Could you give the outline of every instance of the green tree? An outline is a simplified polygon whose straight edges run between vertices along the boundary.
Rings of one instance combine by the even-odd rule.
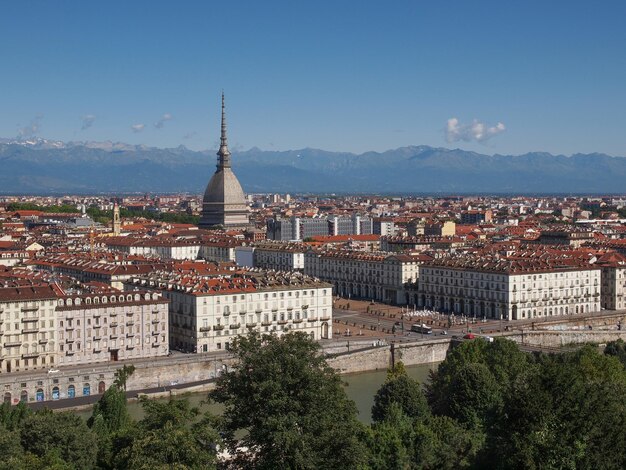
[[[432,416],[421,422],[416,422],[414,430],[414,446],[413,455],[415,456],[414,467],[420,469],[453,469],[474,467],[478,455],[484,444],[484,434],[475,430],[469,430],[452,418],[445,416]],[[488,464],[481,468],[489,468]]]
[[[21,402],[15,406],[5,402],[0,407],[0,424],[4,426],[7,430],[12,431],[19,429],[26,418],[32,414],[32,411],[22,402]]]
[[[458,370],[448,389],[449,394],[445,399],[446,404],[443,414],[452,417],[473,428],[480,428],[491,425],[497,413],[501,410],[502,398],[498,385],[493,375],[486,365],[479,363],[468,363]]]
[[[134,424],[128,412],[126,404],[126,395],[124,391],[120,389],[117,383],[113,383],[106,391],[95,405],[92,414],[87,423],[97,437],[98,443],[98,465],[103,468],[110,468],[114,452],[113,441],[116,436],[125,431]]]
[[[121,368],[116,370],[114,383],[120,390],[123,389],[125,393],[127,389],[127,383],[128,379],[132,376],[136,369],[134,365],[125,365]]]
[[[621,339],[617,339],[619,340],[608,342],[605,348],[604,354],[617,357],[622,364],[626,367],[626,343]]]
[[[503,338],[496,338],[494,342],[489,343],[481,339],[466,341],[450,350],[446,358],[439,366],[437,370],[431,372],[431,380],[426,386],[426,394],[433,410],[437,414],[443,414],[453,416],[451,409],[452,403],[449,397],[454,393],[463,395],[462,391],[452,392],[453,382],[455,387],[459,387],[461,376],[465,375],[464,380],[471,380],[467,364],[479,364],[485,367],[473,368],[474,380],[483,379],[495,389],[490,391],[492,398],[498,401],[497,395],[503,396],[509,393],[511,385],[519,375],[536,366],[531,355],[520,351],[516,343]],[[486,391],[482,392],[468,390],[468,393],[485,395]],[[475,396],[473,402],[487,398]]]
[[[0,456],[2,456],[2,460],[7,460],[11,458],[19,458],[24,452],[21,446],[19,432],[14,430],[13,431],[9,430],[3,426],[0,426]]]
[[[145,416],[137,425],[119,434],[114,443],[116,450],[113,467],[120,469],[168,469],[172,468],[207,469],[215,468],[217,448],[219,437],[212,427],[213,419],[208,415],[198,420],[198,409],[190,407],[188,400],[171,400],[165,403],[142,399]]]
[[[378,422],[384,420],[388,413],[390,408],[394,403],[399,405],[403,413],[410,418],[424,418],[430,415],[430,409],[420,383],[409,377],[401,361],[394,368],[389,370],[385,381],[374,397],[374,404],[372,408],[372,417],[373,421]]]
[[[617,358],[599,354],[596,347],[588,346],[573,353],[554,355],[541,355],[538,360],[538,368],[530,371],[527,377],[520,376],[514,384],[511,394],[505,397],[504,410],[494,430],[494,444],[490,446],[489,460],[497,463],[499,468],[623,468],[626,464],[626,408],[626,372]]]
[[[395,469],[399,470],[412,468],[414,457],[413,452],[414,430],[412,420],[404,414],[402,407],[397,402],[392,402],[389,407],[383,419],[373,424],[368,443],[370,450],[370,456],[369,467],[373,470],[380,470]]]
[[[94,468],[96,459],[97,449],[96,437],[87,426],[84,420],[76,414],[69,412],[54,413],[48,410],[44,410],[30,415],[23,421],[20,432],[21,444],[24,450],[42,458],[54,453],[63,461],[77,469],[87,469]]]
[[[220,376],[209,398],[225,405],[225,410],[219,424],[230,452],[249,468],[269,469],[282,468],[307,469],[330,468],[357,468],[365,462],[367,451],[359,439],[365,430],[357,420],[355,404],[347,398],[340,377],[326,362],[321,353],[319,345],[306,334],[298,332],[280,336],[252,333],[246,337],[239,337],[234,341],[232,350],[239,360],[237,368]]]

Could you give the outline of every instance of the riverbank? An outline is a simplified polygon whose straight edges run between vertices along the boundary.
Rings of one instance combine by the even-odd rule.
[[[375,394],[386,378],[387,370],[376,370],[372,371],[346,374],[342,375],[348,397],[355,402],[359,415],[359,419],[365,424],[369,424],[371,420],[371,409],[373,405]],[[214,384],[209,384],[208,388],[196,389],[192,391],[180,389],[173,391],[172,396],[175,397],[188,399],[191,405],[197,407],[202,411],[208,411],[214,414],[220,414],[223,409],[219,404],[206,404],[207,394]],[[408,375],[422,383],[427,382],[431,370],[437,367],[438,363],[424,364],[406,367]],[[137,397],[128,399],[128,409],[133,419],[142,419],[143,411]],[[78,409],[64,407],[63,411],[72,411],[85,419],[90,418],[92,405]],[[170,399],[170,392],[158,394],[149,394],[149,398],[158,401]]]

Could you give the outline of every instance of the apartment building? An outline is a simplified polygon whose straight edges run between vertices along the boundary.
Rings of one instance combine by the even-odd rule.
[[[332,338],[332,285],[300,273],[277,273],[252,270],[244,275],[211,277],[203,276],[179,276],[164,272],[155,272],[150,275],[131,279],[126,286],[127,290],[137,288],[161,292],[170,302],[170,347],[190,352],[209,352],[228,348],[236,336],[252,331],[281,334],[291,331],[303,331],[315,340]]]
[[[167,355],[169,351],[168,340],[168,301],[156,293],[142,292],[117,293],[112,290],[104,294],[84,294],[68,295],[55,284],[42,285],[5,288],[0,288],[0,337],[2,341],[0,351],[0,373],[6,373],[68,365],[86,364]]]
[[[367,252],[347,250],[310,250],[305,255],[305,273],[331,283],[334,287],[335,293],[344,297],[356,297],[398,304],[407,304],[407,285],[417,282],[419,275],[419,266],[425,260],[430,258],[423,255],[408,255],[400,254],[394,255],[382,252]]]
[[[0,373],[9,373],[24,370],[51,367],[58,363],[58,353],[57,346],[58,334],[55,311],[57,298],[63,292],[54,285],[43,285],[0,288]]]
[[[58,365],[74,365],[165,356],[169,353],[168,301],[155,292],[133,291],[134,292],[97,294],[63,295],[57,301],[56,313],[58,348]]]
[[[200,240],[196,238],[188,239],[184,238],[162,237],[138,238],[136,237],[110,237],[102,242],[110,250],[125,253],[131,255],[154,256],[164,259],[185,260],[194,260],[199,257],[201,246]]]
[[[626,308],[626,257],[618,253],[611,252],[601,256],[595,264],[601,268],[601,308],[609,310],[620,310]]]
[[[278,271],[304,271],[304,254],[309,248],[305,245],[300,243],[268,242],[256,243],[253,247],[238,247],[236,250],[236,261],[238,265]]]
[[[69,254],[59,254],[57,255],[42,256],[29,262],[29,265],[42,270],[61,275],[70,276],[82,282],[89,282],[96,281],[104,283],[121,290],[123,286],[123,282],[133,276],[151,272],[156,269],[163,269],[167,266],[162,263],[153,262],[144,258],[134,262],[130,260],[106,258],[94,258],[82,256],[76,256]]]
[[[544,252],[516,253],[508,257],[490,253],[470,254],[454,257],[450,256],[435,259],[421,266],[420,279],[415,299],[417,306],[429,308],[444,312],[496,319],[501,318],[511,320],[593,312],[600,310],[600,267],[591,264],[586,260],[567,254],[556,255]]]

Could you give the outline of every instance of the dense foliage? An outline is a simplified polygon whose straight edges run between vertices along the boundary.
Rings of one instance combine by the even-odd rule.
[[[374,397],[371,427],[359,423],[354,403],[348,399],[338,373],[327,365],[318,345],[302,333],[281,336],[252,334],[236,339],[232,348],[239,360],[238,367],[222,373],[209,397],[225,407],[222,416],[203,415],[185,400],[156,401],[142,400],[144,418],[134,421],[127,411],[124,387],[134,368],[127,366],[118,372],[115,383],[103,394],[87,423],[70,412],[31,411],[24,405],[0,407],[0,469],[240,469],[436,469],[481,468],[611,469],[626,468],[626,370],[624,366],[626,343],[619,341],[608,344],[603,355],[597,347],[586,346],[576,351],[553,355],[532,355],[520,351],[515,343],[500,338],[491,343],[478,339],[464,342],[451,350],[424,388],[409,376],[401,362],[388,371],[387,378]],[[219,449],[224,450],[226,458],[218,458]]]
[[[148,220],[152,220],[170,223],[192,224],[196,225],[200,222],[200,217],[195,215],[191,215],[184,212],[161,212],[145,211],[129,210],[125,208],[120,208],[120,218],[144,218]],[[105,224],[111,223],[113,215],[113,210],[102,210],[95,207],[89,207],[86,212],[94,221]]]
[[[408,377],[402,367],[391,369],[386,381],[376,395],[372,415],[374,421],[369,436],[369,466],[376,469],[495,468],[548,468],[613,469],[626,468],[626,368],[626,345],[623,341],[609,342],[603,355],[595,346],[586,346],[574,352],[551,355],[533,355],[521,352],[515,343],[497,338],[492,344],[481,340],[467,341],[450,351],[446,359],[432,374],[423,396],[421,388]],[[423,407],[424,398],[428,399],[428,407]]]
[[[72,412],[54,412],[47,410],[32,411],[23,404],[12,407],[8,404],[0,406],[0,470],[33,469],[83,470],[88,469],[207,469],[216,468],[216,455],[220,439],[214,428],[212,416],[202,415],[185,400],[171,400],[165,403],[146,400],[142,401],[144,417],[138,421],[132,419],[127,411],[125,394],[120,382],[125,381],[126,375],[109,388],[94,407],[92,415],[87,422]]]
[[[232,350],[239,359],[238,368],[221,375],[210,398],[226,406],[218,426],[237,467],[268,469],[286,468],[301,469],[342,468],[358,468],[364,465],[367,451],[360,438],[365,432],[365,428],[357,419],[356,405],[347,397],[338,373],[329,366],[321,354],[319,345],[302,332],[281,336],[252,334],[246,337],[240,337],[234,342]]]
[[[66,204],[59,205],[43,206],[38,205],[34,203],[22,202],[15,202],[7,205],[7,210],[10,212],[24,210],[35,210],[47,213],[78,213],[80,212],[75,206]]]

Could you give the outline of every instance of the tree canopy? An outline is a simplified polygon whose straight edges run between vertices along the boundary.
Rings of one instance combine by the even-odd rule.
[[[321,353],[319,345],[304,334],[298,332],[281,336],[253,333],[246,337],[238,337],[231,350],[238,358],[238,367],[225,373],[218,378],[215,390],[210,393],[210,398],[226,407],[218,424],[229,450],[236,460],[248,468],[270,469],[281,468],[306,469],[333,468],[357,468],[364,463],[367,451],[359,437],[366,431],[357,419],[356,405],[347,397],[338,373],[328,365]]]
[[[186,400],[153,401],[142,398],[143,418],[137,421],[128,414],[124,385],[133,370],[125,368],[95,406],[88,422],[69,412],[32,411],[24,405],[0,405],[0,470],[17,469],[268,469],[426,469],[538,468],[626,469],[626,376],[624,342],[609,343],[603,355],[596,346],[585,346],[576,351],[550,355],[523,353],[514,342],[499,338],[492,343],[480,340],[466,341],[452,349],[424,387],[411,378],[401,363],[390,369],[373,402],[371,427],[358,422],[355,405],[347,396],[339,374],[328,365],[317,344],[303,333],[291,333],[281,336],[253,334],[235,339],[232,352],[238,357],[237,366],[220,375],[209,398],[225,406],[222,416],[203,414]],[[226,457],[218,457],[224,449]]]

